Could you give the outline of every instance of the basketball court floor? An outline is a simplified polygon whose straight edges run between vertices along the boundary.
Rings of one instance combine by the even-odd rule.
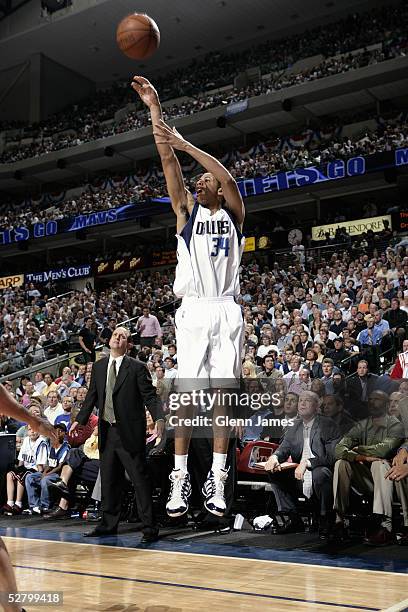
[[[44,528],[36,520],[34,525],[29,521],[1,521],[0,531],[9,549],[21,591],[55,591],[63,593],[63,604],[53,609],[100,612],[111,611],[178,612],[190,610],[242,611],[262,610],[319,612],[328,611],[377,611],[398,612],[408,609],[408,551],[398,546],[393,559],[389,549],[376,550],[374,555],[322,552],[308,545],[306,536],[296,548],[294,539],[285,546],[273,548],[274,538],[263,534],[232,534],[221,536],[191,538],[189,531],[177,538],[164,534],[163,539],[152,545],[140,545],[140,533],[126,531],[116,536],[91,541],[81,535],[90,525],[61,527],[55,523]],[[27,611],[46,609],[52,611],[52,607],[26,605]]]

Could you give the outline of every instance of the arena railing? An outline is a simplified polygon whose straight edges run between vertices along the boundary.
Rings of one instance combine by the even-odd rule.
[[[61,340],[48,345],[46,347],[40,346],[27,355],[27,352],[5,359],[0,362],[0,376],[5,376],[8,378],[15,374],[19,374],[27,369],[32,369],[39,365],[53,360],[58,357],[66,354],[68,355],[74,350],[72,344],[73,344],[72,339],[76,334],[72,334],[64,340]],[[28,362],[27,357],[31,357],[34,359],[36,353],[38,353],[43,350],[45,354],[54,347],[61,347],[61,352],[55,356],[35,364]],[[22,359],[24,363],[24,367],[14,371],[5,371],[7,365],[18,359]]]
[[[43,362],[6,375],[1,375],[0,379],[0,383],[4,383],[6,381],[16,382],[23,376],[27,376],[31,378],[39,371],[44,373],[49,371],[55,378],[59,375],[62,368],[69,364],[70,355],[67,353],[49,360],[43,361]]]
[[[319,263],[328,256],[330,257],[337,252],[342,253],[346,253],[352,257],[354,252],[355,256],[366,254],[372,258],[374,250],[381,252],[385,250],[389,245],[389,239],[385,240],[379,240],[375,241],[374,245],[370,245],[366,248],[359,248],[351,250],[350,245],[344,242],[327,245],[316,246],[305,248],[305,264],[312,262]],[[292,252],[291,248],[274,251],[275,260],[280,266],[284,267],[296,263],[299,259],[296,253]],[[350,237],[352,242],[357,236]]]

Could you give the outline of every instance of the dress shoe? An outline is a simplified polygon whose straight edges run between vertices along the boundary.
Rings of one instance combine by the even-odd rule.
[[[62,509],[61,507],[57,507],[57,509],[56,509],[51,512],[46,514],[44,517],[45,520],[57,520],[69,518],[69,511],[67,510]]]
[[[96,527],[96,528],[89,532],[83,533],[83,537],[100,537],[112,535],[117,535],[117,529],[112,530],[104,529],[100,527]]]
[[[157,532],[155,533],[150,533],[144,534],[140,542],[142,544],[148,544],[153,543],[159,540],[159,533]]]
[[[65,497],[69,497],[70,496],[70,492],[67,485],[66,486],[65,482],[61,479],[48,483],[48,486],[53,487],[53,488],[58,490],[61,495]]]
[[[395,543],[395,539],[393,533],[383,527],[380,527],[378,530],[365,539],[365,543],[372,546],[380,547],[389,545]]]
[[[280,535],[303,532],[305,531],[305,527],[301,517],[297,516],[291,516],[285,524],[277,530],[277,534]]]
[[[327,540],[332,539],[332,534],[334,526],[334,521],[332,515],[324,515],[320,516],[318,533],[320,540]]]

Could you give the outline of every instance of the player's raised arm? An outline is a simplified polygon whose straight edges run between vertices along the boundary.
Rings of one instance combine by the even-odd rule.
[[[185,186],[179,162],[172,147],[165,143],[158,142],[155,135],[155,141],[160,156],[167,187],[173,210],[177,218],[177,232],[180,233],[186,222],[194,204],[192,196],[190,195]],[[137,92],[141,99],[150,110],[154,135],[156,132],[156,129],[162,119],[162,111],[160,101],[157,92],[153,86],[146,78],[139,76],[134,76],[132,83],[132,88]]]
[[[238,224],[242,227],[245,215],[245,209],[242,197],[240,193],[236,182],[228,170],[214,157],[185,140],[175,128],[171,129],[161,118],[158,123],[154,128],[156,142],[158,146],[168,145],[175,149],[181,150],[192,156],[205,170],[213,175],[221,185],[223,195],[226,207],[232,211]]]
[[[21,422],[27,423],[33,430],[46,437],[50,438],[53,442],[57,442],[57,436],[56,431],[52,425],[47,420],[41,419],[36,416],[31,414],[26,408],[17,403],[14,399],[0,383],[0,414],[4,414]]]

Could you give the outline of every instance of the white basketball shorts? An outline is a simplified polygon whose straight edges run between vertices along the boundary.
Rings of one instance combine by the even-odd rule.
[[[242,345],[244,337],[244,325],[241,307],[237,304],[232,296],[214,298],[183,298],[182,303],[175,315],[178,373],[176,382],[176,388],[187,391],[186,385],[196,389],[217,388],[227,388],[238,386],[241,373],[241,361]]]

